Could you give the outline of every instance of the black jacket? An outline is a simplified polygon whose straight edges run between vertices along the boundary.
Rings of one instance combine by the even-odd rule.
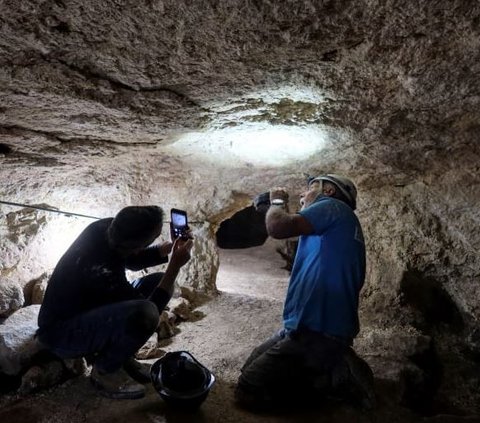
[[[125,269],[138,270],[168,262],[168,257],[161,257],[157,247],[149,247],[130,257],[124,258],[109,246],[107,235],[108,227],[114,218],[107,218],[92,223],[84,230],[60,259],[49,281],[43,302],[39,313],[38,324],[40,329],[77,315],[94,308],[121,301],[143,298],[139,292],[132,287],[126,278]],[[157,288],[152,295],[165,296],[166,292]]]

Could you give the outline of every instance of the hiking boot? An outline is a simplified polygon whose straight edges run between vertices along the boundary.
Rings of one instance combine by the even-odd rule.
[[[94,365],[90,377],[92,383],[97,389],[102,396],[114,399],[137,399],[145,396],[145,388],[141,385],[133,381],[123,368],[120,369],[112,373],[101,374]]]
[[[123,368],[128,374],[131,378],[135,379],[139,383],[145,384],[151,381],[150,371],[151,365],[147,363],[143,363],[137,360],[132,357],[124,363]]]

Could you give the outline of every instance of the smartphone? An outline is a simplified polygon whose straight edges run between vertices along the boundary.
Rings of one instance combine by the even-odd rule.
[[[172,242],[179,237],[183,239],[188,239],[189,237],[187,232],[189,228],[188,225],[187,212],[183,210],[172,208],[171,211],[171,218],[170,229]]]

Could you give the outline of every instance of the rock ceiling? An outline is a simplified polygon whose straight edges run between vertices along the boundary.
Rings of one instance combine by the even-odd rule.
[[[164,186],[187,179],[197,182],[221,175],[234,191],[252,193],[267,175],[289,174],[286,179],[299,178],[300,172],[345,171],[367,186],[372,177],[383,183],[405,183],[418,176],[443,172],[448,160],[468,160],[462,152],[478,149],[476,140],[479,118],[479,5],[474,2],[456,1],[417,2],[369,1],[165,1],[6,1],[1,2],[0,74],[1,104],[1,141],[13,150],[1,159],[21,173],[10,179],[18,188],[30,174],[40,183],[46,177],[43,169],[72,176],[78,184],[95,185],[101,180],[133,189],[161,181]],[[275,147],[263,144],[284,138],[279,157],[275,156]],[[15,190],[8,187],[6,194],[11,196]]]

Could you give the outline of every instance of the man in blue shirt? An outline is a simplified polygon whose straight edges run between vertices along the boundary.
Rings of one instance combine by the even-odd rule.
[[[310,180],[308,189],[301,197],[301,212],[293,214],[288,213],[288,194],[282,187],[270,190],[270,207],[266,215],[266,225],[269,236],[280,239],[300,236],[283,312],[284,329],[254,350],[243,367],[236,391],[236,398],[240,404],[252,409],[265,409],[311,400],[316,403],[318,399],[327,396],[340,397],[367,408],[373,406],[373,375],[367,364],[356,355],[351,347],[353,340],[359,331],[358,310],[359,294],[365,280],[365,246],[361,226],[355,214],[357,190],[349,179],[338,175],[328,174]]]

